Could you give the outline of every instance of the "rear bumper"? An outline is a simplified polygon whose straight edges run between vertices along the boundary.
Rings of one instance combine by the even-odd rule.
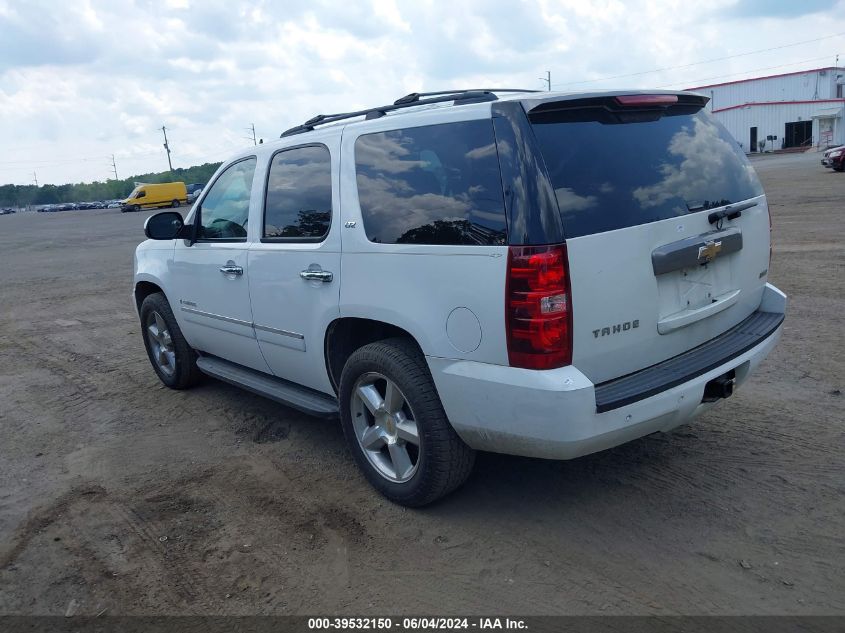
[[[469,446],[481,450],[554,459],[569,459],[609,448],[657,431],[667,431],[689,420],[711,405],[702,403],[705,385],[714,378],[734,369],[736,386],[741,385],[775,346],[781,335],[782,318],[778,324],[746,346],[736,345],[726,351],[725,361],[714,360],[711,350],[710,362],[690,368],[695,359],[671,359],[660,365],[676,364],[687,369],[683,381],[669,380],[658,391],[622,404],[615,403],[613,408],[601,407],[603,388],[607,396],[607,384],[598,387],[588,380],[577,368],[570,366],[548,371],[537,371],[473,362],[428,357],[429,365],[445,410],[455,430]],[[774,286],[767,284],[758,313],[785,315],[786,296]],[[631,389],[615,389],[630,401]],[[653,390],[654,381],[645,381]],[[641,378],[649,378],[643,370]]]

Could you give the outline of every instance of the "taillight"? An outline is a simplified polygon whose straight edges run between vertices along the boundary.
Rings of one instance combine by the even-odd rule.
[[[567,269],[568,265],[566,248],[564,244],[541,246],[513,246],[509,247],[506,289],[506,325],[509,361],[511,366],[532,369],[549,369],[571,364],[572,350],[571,295]]]

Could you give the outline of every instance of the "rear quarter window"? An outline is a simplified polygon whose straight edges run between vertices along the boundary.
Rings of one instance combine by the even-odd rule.
[[[612,115],[598,108],[584,108],[530,118],[551,179],[567,238],[582,236],[657,221],[738,202],[761,195],[763,191],[754,171],[744,154],[724,127],[704,111],[690,112],[689,107],[651,121],[639,116]]]
[[[410,128],[362,135],[355,142],[356,177],[363,222],[369,241],[382,243],[449,245],[498,245],[507,243],[507,231],[500,172],[491,119]]]

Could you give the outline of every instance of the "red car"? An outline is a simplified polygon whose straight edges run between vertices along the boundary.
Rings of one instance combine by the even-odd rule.
[[[831,148],[825,151],[821,160],[821,164],[826,167],[834,169],[836,171],[843,171],[845,168],[845,146],[836,146],[838,147]]]

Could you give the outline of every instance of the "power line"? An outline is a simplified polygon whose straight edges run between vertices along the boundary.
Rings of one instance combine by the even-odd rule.
[[[633,73],[579,81],[566,84],[567,87],[571,86],[623,78],[639,76],[672,70],[682,69],[704,64],[732,59],[745,56],[787,48],[804,44],[826,40],[845,35],[845,31],[817,38],[751,51],[686,64],[643,71]]]
[[[769,70],[773,70],[802,64],[823,59],[829,59],[829,55],[823,56],[790,63],[753,69],[740,72],[692,80],[688,80],[681,82],[676,82],[657,87],[660,88],[668,88],[679,85],[688,86],[691,84],[699,84],[708,81],[728,78],[730,77]]]
[[[69,158],[46,159],[21,160],[7,161],[0,161],[0,165],[24,165],[28,164],[32,167],[56,165],[71,163],[94,161],[98,161],[102,160],[102,155],[98,156]]]

